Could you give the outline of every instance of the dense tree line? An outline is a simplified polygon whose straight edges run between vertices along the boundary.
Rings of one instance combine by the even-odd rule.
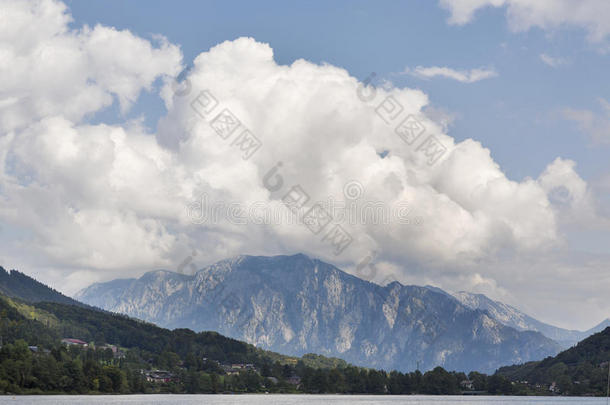
[[[131,372],[129,368],[122,368],[113,362],[111,350],[109,355],[101,350],[91,350],[82,352],[59,346],[47,353],[33,353],[24,340],[19,340],[14,343],[4,345],[0,350],[0,389],[6,393],[29,393],[58,392],[81,393],[95,392],[110,393],[124,393],[136,391],[144,384],[142,376]]]
[[[342,369],[315,369],[307,368],[300,370],[303,376],[301,390],[308,393],[380,394],[401,395],[419,394],[434,395],[458,395],[464,392],[461,382],[471,379],[475,381],[475,389],[482,392],[487,391],[497,394],[520,394],[506,378],[497,376],[489,376],[474,372],[467,375],[461,372],[448,372],[441,367],[422,373],[418,371],[407,373],[403,373],[396,371],[388,372],[361,368],[350,366]]]
[[[205,360],[190,353],[183,360],[177,353],[164,351],[150,363],[142,357],[142,352],[136,349],[128,351],[124,358],[116,359],[111,349],[99,349],[57,345],[48,351],[33,352],[23,339],[0,347],[0,391],[6,393],[112,393],[116,394],[143,393],[255,393],[259,392],[288,393],[302,392],[308,393],[391,394],[397,395],[418,394],[461,394],[460,382],[468,378],[464,373],[448,372],[439,367],[423,374],[417,371],[413,373],[386,372],[355,367],[351,366],[327,369],[307,367],[302,360],[295,365],[264,361],[261,370],[245,370],[235,375],[227,375],[215,361]],[[174,376],[171,382],[163,383],[148,382],[141,370],[152,367],[170,370]],[[482,389],[487,389],[496,377],[478,376]],[[513,393],[511,384],[503,381],[496,393]],[[298,386],[288,380],[297,376],[301,378]]]

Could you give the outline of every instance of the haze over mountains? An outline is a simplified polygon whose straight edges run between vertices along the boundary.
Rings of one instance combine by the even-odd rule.
[[[462,293],[456,298],[441,290],[427,287],[405,286],[395,282],[383,287],[354,277],[329,264],[300,255],[267,257],[242,256],[222,261],[202,269],[190,276],[162,270],[147,273],[138,279],[122,279],[92,285],[79,293],[76,298],[88,304],[149,321],[168,328],[187,327],[198,331],[211,330],[272,350],[291,355],[300,355],[311,352],[338,357],[355,364],[378,368],[404,370],[429,369],[439,365],[449,369],[490,372],[503,365],[525,362],[559,353],[561,345],[541,333],[519,326],[519,313],[492,301]],[[535,320],[524,315],[524,319],[533,324]]]

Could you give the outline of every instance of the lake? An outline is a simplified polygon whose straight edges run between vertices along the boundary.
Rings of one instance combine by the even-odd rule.
[[[580,405],[606,405],[606,398],[548,397],[506,397],[430,396],[364,396],[312,395],[139,395],[117,396],[65,396],[0,396],[0,404],[38,405],[89,404],[111,404],[148,405],[152,404],[167,405],[189,405],[194,404],[217,405],[364,405],[485,405]]]

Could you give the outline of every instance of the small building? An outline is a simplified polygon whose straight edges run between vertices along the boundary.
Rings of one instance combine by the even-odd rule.
[[[69,346],[77,346],[85,348],[89,345],[85,342],[81,340],[73,338],[63,338],[61,341],[61,343]]]
[[[224,371],[226,375],[230,376],[233,375],[237,375],[242,370],[234,368],[230,365],[221,365],[222,370]]]
[[[231,367],[232,369],[239,370],[255,370],[255,368],[253,364],[247,364],[239,363],[237,364],[232,364]]]
[[[257,372],[257,371],[253,364],[249,364],[237,363],[235,364],[221,364],[221,367],[226,374],[230,376],[231,375],[236,375],[243,371],[252,371]]]
[[[173,381],[175,378],[171,372],[163,370],[142,370],[142,372],[145,376],[146,380],[153,383],[167,383]]]
[[[559,392],[558,386],[557,386],[556,382],[552,382],[548,389],[550,392],[557,393]]]
[[[468,380],[464,380],[460,382],[460,384],[461,388],[465,390],[474,390],[474,385],[472,381]]]

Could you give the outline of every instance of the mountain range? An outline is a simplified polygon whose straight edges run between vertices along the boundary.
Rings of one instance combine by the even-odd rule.
[[[149,321],[168,328],[190,328],[197,331],[212,330],[266,349],[297,356],[312,352],[341,358],[351,363],[368,367],[403,370],[426,370],[439,366],[454,370],[491,372],[503,365],[537,360],[557,353],[562,349],[558,343],[537,331],[521,330],[495,319],[489,308],[479,308],[484,300],[476,304],[463,296],[459,299],[441,290],[427,287],[405,286],[397,282],[382,286],[357,278],[327,263],[301,255],[260,257],[242,256],[221,261],[188,275],[162,270],[149,272],[137,279],[123,279],[94,284],[80,292],[75,298],[90,305]]]

